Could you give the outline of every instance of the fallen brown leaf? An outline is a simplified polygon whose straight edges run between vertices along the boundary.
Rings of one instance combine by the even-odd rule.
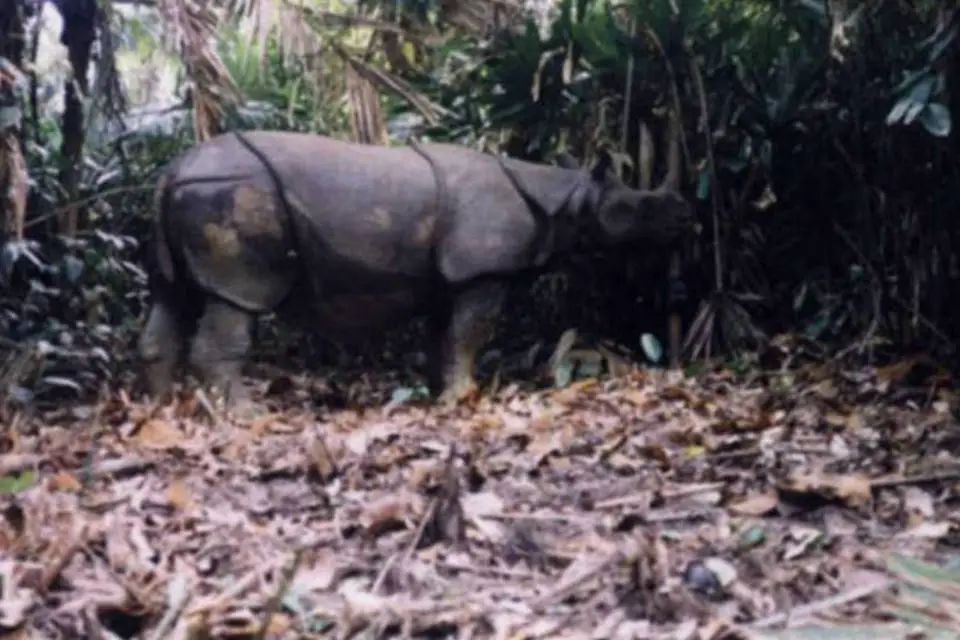
[[[169,449],[181,446],[185,440],[183,432],[168,421],[160,419],[151,419],[140,426],[133,436],[136,442],[142,446],[153,449]]]
[[[747,516],[759,516],[766,515],[774,511],[779,503],[779,499],[775,492],[765,492],[752,494],[743,499],[728,506],[728,510],[736,515]]]
[[[872,499],[872,487],[870,479],[861,474],[796,473],[786,478],[777,485],[781,498],[792,499],[802,495],[815,496],[828,501],[839,500],[852,507],[863,506]]]
[[[73,475],[67,472],[61,471],[50,477],[47,482],[48,490],[55,491],[78,492],[82,489],[82,485],[78,479]]]

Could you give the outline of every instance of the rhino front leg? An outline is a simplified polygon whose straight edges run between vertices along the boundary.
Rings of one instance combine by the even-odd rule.
[[[209,299],[206,304],[198,323],[191,347],[190,356],[191,365],[197,369],[204,385],[216,388],[223,396],[227,406],[244,411],[250,409],[249,397],[242,384],[241,373],[242,366],[251,344],[253,317],[250,313],[218,300]]]
[[[477,391],[474,372],[477,353],[490,339],[503,306],[507,290],[503,282],[488,280],[473,285],[459,292],[454,296],[445,323],[435,319],[434,328],[439,333],[432,338],[435,342],[432,385],[435,392],[442,390],[438,399],[441,404],[457,403]]]
[[[138,350],[144,369],[145,382],[150,395],[158,399],[169,392],[177,369],[181,362],[186,345],[186,338],[179,315],[165,302],[157,300],[153,303],[138,343]]]

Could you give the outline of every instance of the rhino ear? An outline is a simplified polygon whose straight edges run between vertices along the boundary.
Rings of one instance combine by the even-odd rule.
[[[580,165],[572,155],[566,152],[563,152],[556,156],[556,162],[559,167],[567,169],[579,169]]]
[[[622,186],[623,183],[616,171],[614,165],[614,157],[606,150],[602,150],[598,152],[598,160],[591,172],[592,178],[599,183],[609,186]]]

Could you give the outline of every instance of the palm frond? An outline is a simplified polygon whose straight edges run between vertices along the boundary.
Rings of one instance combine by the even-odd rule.
[[[164,21],[168,37],[175,45],[183,62],[192,90],[195,135],[198,142],[208,139],[216,133],[225,108],[229,104],[237,104],[240,99],[239,92],[231,76],[216,52],[214,41],[220,22],[217,14],[209,3],[189,0],[158,0],[157,8]]]
[[[359,74],[353,66],[348,65],[345,71],[348,91],[347,98],[350,110],[350,120],[352,139],[357,142],[368,144],[385,144],[387,140],[386,133],[386,127],[380,103],[379,95],[371,83]]]
[[[111,1],[101,2],[101,10],[97,12],[97,18],[99,34],[99,55],[94,59],[95,69],[94,73],[95,85],[92,89],[90,98],[97,106],[96,111],[102,113],[122,126],[122,116],[127,112],[128,104],[118,69],[115,42],[113,5]],[[89,126],[85,126],[85,130],[89,130]],[[95,111],[91,109],[91,114]]]
[[[376,87],[390,91],[400,96],[412,106],[432,125],[438,124],[441,116],[451,115],[449,111],[430,100],[427,96],[413,88],[411,84],[400,78],[392,75],[374,65],[364,61],[358,56],[351,54],[346,48],[335,42],[331,42],[330,47],[362,77]]]

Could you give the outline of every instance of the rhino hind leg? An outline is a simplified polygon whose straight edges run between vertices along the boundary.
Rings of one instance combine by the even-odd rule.
[[[435,317],[432,327],[436,333],[432,338],[434,343],[431,382],[432,391],[439,394],[438,403],[451,404],[465,399],[478,391],[474,375],[476,357],[479,351],[492,337],[497,319],[502,309],[506,295],[506,285],[497,281],[488,280],[474,284],[457,293],[448,309],[445,322]]]
[[[199,319],[190,349],[190,363],[200,375],[202,384],[222,393],[227,407],[243,410],[250,409],[249,397],[242,383],[241,370],[252,341],[253,314],[217,299],[209,299]]]
[[[140,357],[143,361],[145,381],[150,395],[160,399],[170,391],[173,380],[182,361],[186,345],[186,334],[179,314],[166,302],[159,300],[153,303],[139,341],[138,348]]]

